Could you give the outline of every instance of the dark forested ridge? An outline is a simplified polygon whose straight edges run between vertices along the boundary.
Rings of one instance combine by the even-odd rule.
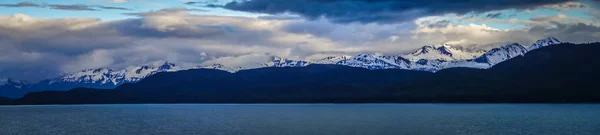
[[[599,80],[600,61],[596,55],[600,50],[599,43],[578,45],[570,44],[563,44],[546,47],[529,52],[524,56],[511,59],[486,70],[466,68],[458,68],[446,69],[435,73],[394,69],[390,70],[372,70],[335,65],[311,65],[306,67],[288,68],[265,68],[241,71],[233,74],[224,71],[205,69],[199,69],[174,72],[159,73],[134,84],[125,84],[115,89],[109,90],[100,90],[79,88],[66,92],[51,91],[30,93],[20,99],[9,102],[0,100],[6,104],[85,104],[108,103],[344,103],[405,102],[416,103],[429,102],[467,103],[563,103],[600,102],[600,86],[594,83]]]

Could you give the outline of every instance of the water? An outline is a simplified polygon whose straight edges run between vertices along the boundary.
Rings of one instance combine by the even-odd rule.
[[[169,134],[186,135],[190,134],[209,135],[215,134],[232,135],[314,135],[318,134],[329,135],[357,135],[368,134],[387,135],[410,134],[475,134],[479,135],[494,134],[541,134],[546,135],[555,134],[566,135],[570,134],[583,135],[595,135],[600,134],[600,105],[575,105],[563,104],[557,105],[535,104],[324,104],[310,105],[306,104],[284,105],[272,105],[267,105],[80,105],[58,106],[0,106],[0,134],[4,135],[23,134],[72,134],[76,135],[85,134],[105,134],[109,135],[118,134]]]

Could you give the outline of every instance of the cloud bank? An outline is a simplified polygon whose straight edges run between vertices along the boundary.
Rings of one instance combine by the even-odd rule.
[[[289,12],[301,15],[313,20],[318,19],[324,16],[335,22],[347,23],[348,22],[356,22],[369,23],[373,22],[384,23],[411,21],[420,17],[441,15],[451,13],[462,15],[469,13],[482,13],[490,11],[506,9],[528,9],[540,6],[568,2],[572,0],[511,0],[485,1],[463,0],[401,0],[403,1],[395,0],[253,0],[249,1],[233,1],[224,5],[218,5],[208,4],[204,6],[219,7],[232,10],[259,13],[276,14],[280,14]],[[563,6],[571,7],[576,5],[560,5]],[[188,3],[192,5],[198,3]]]
[[[178,7],[146,12],[137,12],[125,13],[130,19],[104,21],[94,18],[35,18],[24,14],[0,15],[0,45],[0,78],[12,78],[33,81],[55,77],[61,74],[87,69],[106,67],[119,69],[163,61],[173,62],[181,66],[211,65],[217,63],[234,66],[239,65],[255,64],[266,61],[273,55],[302,60],[315,59],[333,55],[356,55],[362,53],[375,53],[387,55],[396,55],[406,53],[424,45],[447,43],[468,48],[477,48],[484,45],[512,41],[528,44],[548,36],[553,36],[565,41],[578,43],[585,42],[594,42],[600,39],[600,24],[594,20],[577,18],[561,14],[549,16],[538,16],[525,20],[500,20],[495,17],[508,15],[485,11],[509,8],[524,9],[559,4],[564,1],[549,1],[533,4],[527,1],[500,3],[493,5],[482,4],[483,10],[471,5],[453,4],[465,9],[446,8],[442,9],[430,9],[419,2],[409,3],[416,8],[402,9],[399,1],[317,1],[293,0],[299,8],[293,8],[286,5],[276,6],[278,1],[257,0],[232,4],[228,3],[222,7],[242,11],[272,13],[272,16],[244,17],[197,14],[190,13],[201,9]],[[527,27],[515,29],[499,29],[483,24],[463,24],[459,21],[473,21],[484,22],[522,24]],[[471,11],[486,12],[481,18],[461,16]],[[315,5],[317,9],[323,9],[321,13],[299,10],[303,7]],[[350,11],[358,3],[365,4],[359,8],[373,10]],[[379,10],[380,3],[388,3],[390,10]],[[20,3],[20,5],[0,5],[1,6],[38,6],[28,3]],[[280,15],[286,11],[296,13],[300,16]],[[329,7],[337,4],[341,7],[330,12]],[[360,14],[376,14],[374,18],[366,18]],[[402,13],[418,13],[406,16]],[[356,12],[357,16],[345,15]],[[481,4],[476,1],[469,4]]]

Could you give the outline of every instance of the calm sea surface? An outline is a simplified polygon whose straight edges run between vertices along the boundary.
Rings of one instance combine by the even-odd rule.
[[[204,135],[309,135],[361,135],[365,134],[384,135],[413,134],[475,134],[479,135],[494,134],[500,134],[513,135],[517,134],[564,135],[600,135],[600,105],[580,104],[428,104],[303,104],[277,105],[270,104],[258,105],[199,105],[187,104],[167,105],[83,105],[29,106],[0,106],[0,135],[42,134],[79,135],[84,134],[115,135],[130,134],[141,135],[164,134],[187,135],[195,134]]]

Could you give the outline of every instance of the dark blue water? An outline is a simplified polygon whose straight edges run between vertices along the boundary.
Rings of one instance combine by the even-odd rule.
[[[0,135],[29,134],[35,135],[40,134],[104,134],[108,135],[123,134],[169,134],[186,135],[191,134],[210,135],[214,134],[219,135],[311,135],[315,134],[330,135],[359,135],[368,134],[387,135],[410,134],[472,134],[483,135],[502,134],[513,135],[517,134],[566,135],[600,135],[600,105],[575,105],[563,104],[557,105],[531,104],[340,104],[325,104],[311,105],[299,104],[297,105],[80,105],[58,106],[0,106]]]

